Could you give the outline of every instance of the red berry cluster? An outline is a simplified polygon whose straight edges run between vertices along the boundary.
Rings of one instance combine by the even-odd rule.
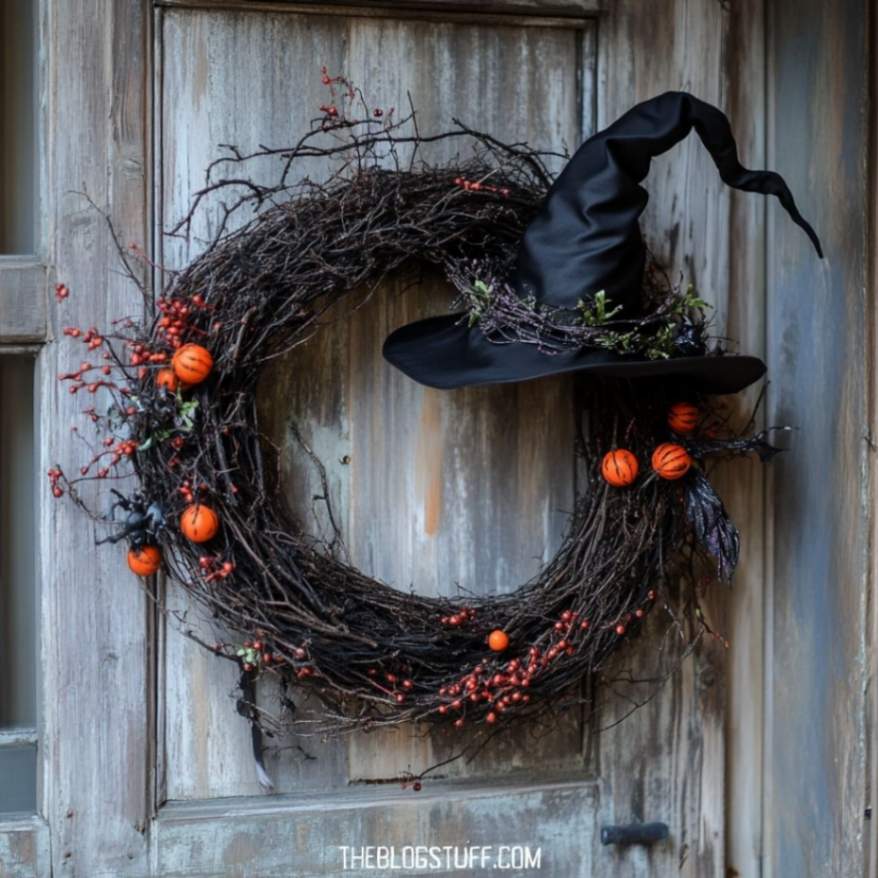
[[[183,480],[178,489],[178,491],[186,502],[188,504],[195,502],[195,497],[196,493],[200,494],[207,491],[207,486],[203,484],[196,486],[194,490],[190,479],[187,478]]]
[[[63,489],[60,487],[59,482],[63,477],[63,472],[58,466],[50,468],[47,473],[52,491],[53,496],[56,498],[62,497],[64,493]]]
[[[452,627],[459,627],[463,625],[474,621],[476,617],[476,610],[470,607],[466,607],[453,614],[440,617],[440,624]]]
[[[128,439],[124,440],[118,440],[111,436],[107,436],[102,443],[105,450],[95,457],[91,462],[80,469],[80,474],[85,477],[93,465],[105,456],[110,455],[110,466],[116,466],[126,457],[133,457],[136,453],[139,443],[135,440]],[[98,471],[99,477],[105,478],[108,473],[108,469],[104,468]]]
[[[110,387],[121,392],[127,391],[127,388],[121,388],[114,382],[99,378],[95,380],[90,380],[83,377],[88,373],[98,369],[103,376],[111,376],[112,368],[107,362],[103,366],[83,361],[77,370],[66,373],[61,373],[57,376],[59,381],[68,381],[72,382],[68,388],[69,393],[74,394],[84,388],[90,393],[95,393],[101,387]],[[110,355],[105,353],[105,358],[109,359]]]
[[[80,328],[72,326],[68,326],[63,329],[63,334],[73,338],[81,338],[83,343],[86,344],[89,350],[93,350],[99,347],[103,344],[103,338],[95,327],[91,327],[84,332]]]
[[[368,669],[367,674],[373,686],[398,704],[404,703],[408,694],[414,689],[414,681],[406,676],[391,672],[384,673],[383,681],[378,679],[379,673],[377,668],[372,667]]]
[[[615,633],[619,636],[624,636],[627,631],[627,626],[635,619],[643,619],[648,611],[648,607],[639,607],[633,612],[628,612],[624,619],[616,623],[614,627]],[[651,589],[647,595],[649,602],[653,602],[656,597],[656,592]]]
[[[296,677],[299,679],[306,679],[315,675],[316,672],[314,668],[308,665],[301,665],[296,670]],[[296,662],[304,662],[308,657],[307,651],[304,647],[300,646],[293,649],[293,657]]]
[[[357,97],[357,93],[352,83],[343,76],[330,76],[327,66],[322,66],[321,71],[321,81],[323,85],[329,87],[331,99],[328,103],[322,104],[319,109],[327,117],[332,119],[340,116],[336,100],[340,97],[342,104],[346,99],[349,103]],[[373,115],[377,118],[384,114],[381,110],[376,110]],[[336,86],[340,86],[343,90],[341,95],[337,95]]]
[[[70,291],[66,284],[60,283],[55,284],[55,295],[57,301],[63,301],[69,297]]]
[[[202,294],[195,294],[189,299],[160,297],[157,302],[157,307],[161,315],[158,320],[156,330],[156,335],[175,350],[182,346],[184,337],[189,337],[194,333],[205,334],[192,325],[189,319],[193,313],[207,309],[207,305]]]
[[[510,190],[505,187],[499,187],[479,181],[471,181],[461,177],[456,177],[453,183],[466,191],[472,191],[476,192],[480,191],[498,194],[504,198],[508,198],[510,194]]]
[[[146,364],[158,365],[167,362],[168,358],[168,353],[160,351],[153,351],[144,344],[140,342],[129,342],[127,345],[132,352],[130,361],[130,365],[143,367],[139,373],[139,377],[143,378],[146,374]]]
[[[588,630],[590,624],[587,619],[579,620],[580,614],[569,609],[564,611],[553,626],[554,637],[560,637],[549,648],[541,658],[541,663],[544,668],[553,660],[563,653],[569,656],[575,655],[575,648],[573,642],[577,635]]]
[[[223,560],[221,556],[217,555],[213,556],[201,556],[199,559],[199,566],[204,573],[204,582],[211,583],[217,580],[226,578],[234,572],[235,566],[234,562],[229,560]]]
[[[530,687],[533,675],[537,672],[537,658],[540,650],[531,646],[529,662],[525,665],[519,658],[514,658],[501,667],[495,669],[483,664],[478,665],[454,683],[440,687],[439,696],[447,700],[437,708],[439,715],[445,715],[452,711],[464,711],[467,703],[478,704],[482,702],[491,704],[492,708],[485,716],[485,721],[492,725],[497,721],[498,715],[516,704],[526,705],[530,700],[530,694],[520,690]],[[464,727],[464,717],[458,717],[454,723],[456,728]]]
[[[527,691],[535,677],[548,669],[551,664],[563,656],[571,657],[576,654],[577,644],[591,627],[589,620],[580,613],[567,608],[552,625],[548,647],[530,646],[525,658],[513,658],[501,665],[495,665],[487,661],[480,664],[454,682],[440,687],[438,694],[443,701],[436,710],[442,716],[459,712],[465,713],[468,705],[483,704],[490,707],[483,720],[490,725],[496,723],[505,711],[529,704],[531,697]],[[470,607],[441,618],[441,623],[456,627],[473,618],[475,613]],[[646,609],[639,608],[614,626],[620,636],[626,633],[626,622],[645,617]],[[453,725],[460,730],[465,724],[464,716],[458,716]],[[649,601],[653,601],[657,595],[651,589],[648,594]]]
[[[241,665],[244,671],[252,671],[260,667],[283,664],[285,660],[282,655],[271,651],[269,645],[258,639],[253,640],[245,640],[237,653],[243,660]]]

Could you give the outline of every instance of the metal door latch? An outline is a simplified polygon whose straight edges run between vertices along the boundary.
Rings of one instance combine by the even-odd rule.
[[[601,843],[605,845],[648,845],[665,840],[669,837],[669,828],[666,823],[658,822],[649,823],[635,823],[624,825],[617,825],[603,826],[600,833]]]

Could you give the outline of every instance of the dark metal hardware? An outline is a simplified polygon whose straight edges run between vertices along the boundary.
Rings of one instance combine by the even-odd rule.
[[[669,828],[666,823],[656,822],[650,823],[636,823],[625,825],[602,826],[600,835],[602,844],[607,845],[649,845],[667,839],[669,835]]]

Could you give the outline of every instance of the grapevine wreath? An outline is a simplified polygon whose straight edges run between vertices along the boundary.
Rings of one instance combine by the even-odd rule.
[[[147,321],[122,320],[109,332],[67,326],[64,333],[84,343],[91,357],[63,378],[71,392],[106,397],[107,407],[86,409],[100,442],[75,479],[56,466],[48,472],[53,493],[86,505],[78,483],[134,476],[139,484],[127,494],[114,488],[113,512],[95,517],[118,524],[100,542],[129,540],[129,567],[142,578],[166,570],[225,632],[210,649],[241,666],[242,709],[256,727],[272,732],[305,724],[288,695],[272,715],[256,707],[253,682],[266,676],[316,694],[323,709],[306,727],[324,733],[428,721],[483,730],[577,702],[582,681],[597,671],[673,585],[692,595],[707,579],[729,580],[738,558],[738,534],[705,475],[710,458],[755,452],[765,461],[776,451],[765,434],[732,434],[709,395],[736,392],[761,377],[765,366],[756,358],[727,354],[708,336],[704,302],[674,284],[647,258],[637,222],[648,197],[641,185],[651,161],[695,128],[728,185],[774,195],[820,247],[779,175],[741,168],[727,120],[718,110],[683,93],[666,94],[638,106],[581,146],[554,181],[547,168],[549,155],[460,125],[441,134],[421,135],[414,118],[370,108],[349,82],[324,75],[334,99],[296,145],[246,154],[233,147],[212,164],[186,215],[169,234],[189,236],[196,214],[213,203],[215,232],[197,259],[167,277],[154,303],[136,268],[137,247],[119,254],[147,301]],[[385,343],[385,358],[419,382],[445,388],[576,371],[584,415],[577,440],[582,476],[563,545],[537,576],[505,595],[431,597],[398,590],[347,564],[336,543],[320,542],[285,509],[272,451],[261,439],[255,395],[263,366],[319,331],[328,307],[345,295],[367,296],[391,272],[440,272],[456,289],[459,312],[399,328]],[[464,158],[441,168],[419,161],[418,147],[441,140],[457,142]],[[326,182],[296,178],[299,167],[315,157],[339,163]],[[270,186],[250,179],[249,162],[277,161],[279,176]]]

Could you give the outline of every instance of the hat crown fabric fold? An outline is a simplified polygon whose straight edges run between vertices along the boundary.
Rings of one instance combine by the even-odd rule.
[[[623,316],[636,315],[640,310],[641,288],[646,252],[638,222],[650,196],[640,184],[648,174],[652,158],[667,151],[695,129],[711,155],[724,183],[738,189],[776,195],[793,220],[807,232],[820,256],[820,243],[810,225],[803,219],[783,178],[771,171],[749,171],[740,164],[729,121],[721,111],[685,92],[669,92],[634,106],[619,119],[581,145],[551,187],[539,212],[524,233],[511,283],[521,296],[532,296],[540,303],[571,309],[603,290],[612,306],[621,306]]]

